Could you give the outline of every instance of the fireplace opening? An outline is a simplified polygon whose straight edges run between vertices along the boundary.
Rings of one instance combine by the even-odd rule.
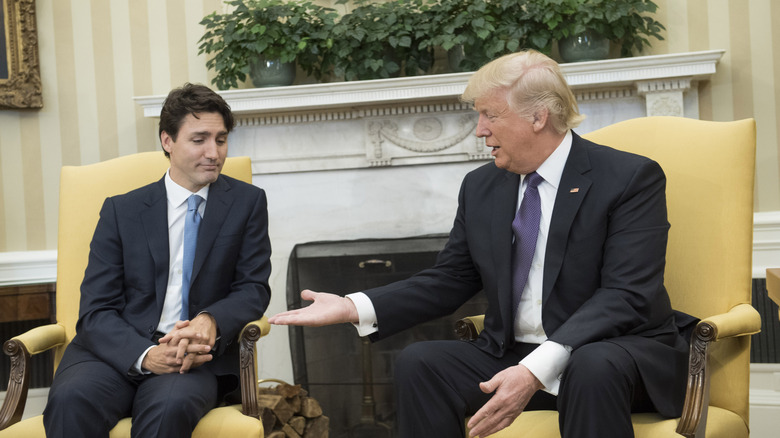
[[[348,324],[316,328],[290,327],[290,340],[295,384],[300,384],[322,405],[323,411],[330,419],[330,436],[334,438],[353,438],[366,437],[377,438],[397,436],[395,421],[396,410],[392,384],[394,358],[406,345],[423,340],[455,339],[454,322],[465,316],[483,313],[488,303],[481,291],[451,315],[422,324],[375,343],[359,337],[355,328]],[[305,289],[342,295],[386,284],[403,279],[434,265],[437,254],[443,247],[447,239],[446,234],[394,239],[369,239],[349,241],[304,243],[296,245],[291,254],[288,270],[287,295],[288,309],[295,309],[308,304],[300,301],[300,290]]]

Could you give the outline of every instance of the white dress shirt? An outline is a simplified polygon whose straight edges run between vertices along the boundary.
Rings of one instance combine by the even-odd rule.
[[[569,359],[571,348],[548,340],[542,324],[542,303],[543,271],[547,240],[553,208],[562,173],[572,145],[572,135],[569,130],[561,143],[536,171],[545,180],[538,185],[541,203],[541,218],[537,243],[528,279],[519,303],[514,323],[515,341],[541,345],[519,362],[529,369],[543,385],[546,392],[557,395],[560,383],[559,379]],[[356,306],[359,317],[359,323],[355,325],[360,336],[366,336],[378,331],[378,324],[374,307],[370,299],[362,292],[346,295]],[[521,203],[526,184],[523,174],[518,192],[517,209]]]
[[[170,168],[164,178],[167,196],[167,208],[169,251],[169,271],[166,293],[161,316],[157,331],[163,333],[167,333],[173,329],[176,322],[180,320],[182,301],[181,288],[182,284],[184,231],[184,224],[188,206],[187,200],[193,193],[176,183],[170,177]],[[198,214],[203,217],[208,197],[209,185],[195,193],[205,200],[198,206]],[[137,360],[134,367],[136,372],[142,373],[141,365],[147,353],[153,347],[149,347]]]

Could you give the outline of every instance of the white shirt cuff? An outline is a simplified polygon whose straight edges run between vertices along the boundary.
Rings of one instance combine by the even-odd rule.
[[[137,373],[134,375],[139,375],[150,374],[152,373],[148,371],[144,371],[142,368],[142,364],[144,359],[148,353],[154,346],[150,346],[152,347],[147,348],[137,360],[134,364],[133,367],[132,371],[130,374],[133,375],[132,373],[133,372]]]
[[[361,337],[367,336],[378,331],[378,327],[376,313],[373,304],[368,296],[361,292],[346,295],[353,303],[357,309],[359,322],[357,324],[353,324]]]
[[[571,352],[571,348],[548,340],[541,344],[532,352],[519,362],[531,371],[531,372],[544,386],[544,391],[557,396],[560,384],[560,379],[570,357]]]

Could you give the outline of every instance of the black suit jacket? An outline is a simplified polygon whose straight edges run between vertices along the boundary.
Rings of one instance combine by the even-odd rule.
[[[663,281],[668,227],[665,197],[665,177],[659,165],[650,159],[592,143],[574,134],[572,148],[564,168],[552,214],[544,263],[542,320],[545,331],[551,340],[575,349],[591,342],[607,340],[620,344],[635,358],[650,395],[660,413],[675,417],[681,412],[685,385],[688,345],[679,334]],[[512,313],[511,270],[512,221],[515,213],[520,176],[498,168],[491,162],[469,173],[462,184],[456,218],[447,244],[438,257],[436,266],[405,281],[367,291],[376,310],[380,329],[372,338],[380,339],[423,321],[451,313],[482,288],[488,301],[484,330],[477,341],[479,348],[500,357],[514,344]]]
[[[123,374],[128,374],[134,363],[147,348],[154,345],[152,338],[160,319],[166,292],[169,266],[169,248],[166,188],[162,180],[122,195],[105,199],[91,244],[89,260],[82,285],[79,318],[73,343],[81,347],[64,356],[62,367],[85,359],[75,352],[87,350]],[[267,231],[267,202],[264,190],[221,174],[210,187],[205,211],[199,230],[190,291],[189,314],[191,318],[201,311],[209,312],[215,319],[221,336],[214,359],[203,366],[209,367],[216,375],[238,375],[239,365],[237,335],[246,323],[261,317],[270,300],[269,278],[271,249]]]

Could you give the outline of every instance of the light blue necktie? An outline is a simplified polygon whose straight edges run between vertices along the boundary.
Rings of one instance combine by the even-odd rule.
[[[188,199],[188,207],[185,219],[183,247],[182,280],[181,290],[182,300],[182,307],[180,317],[182,321],[189,319],[189,292],[191,281],[195,251],[196,251],[198,231],[201,220],[198,210],[199,205],[204,199],[198,195],[193,194]]]

